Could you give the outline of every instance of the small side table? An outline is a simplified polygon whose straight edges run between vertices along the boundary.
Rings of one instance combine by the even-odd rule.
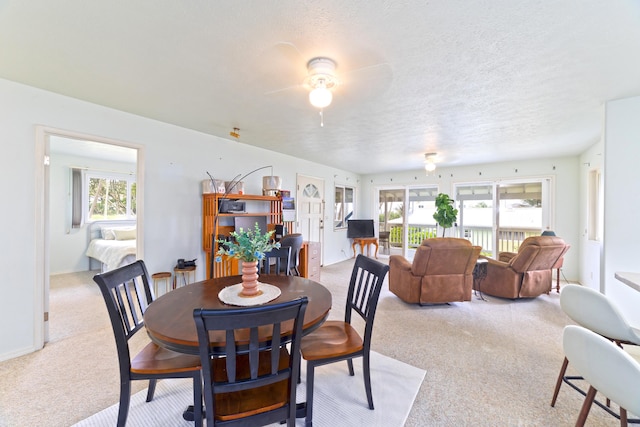
[[[487,270],[488,260],[480,257],[477,261],[473,271],[473,286],[474,292],[477,292],[477,296],[479,293],[479,299],[484,301],[488,301],[482,296],[481,285],[482,281],[486,278]]]
[[[191,283],[195,282],[196,274],[196,266],[185,267],[183,268],[178,268],[177,265],[174,269],[174,275],[173,290],[180,286],[185,286]],[[182,285],[180,285],[180,281],[179,276],[183,277],[182,278]],[[191,275],[193,272],[193,279],[191,279]]]
[[[170,291],[172,273],[168,272],[158,272],[151,275],[153,281],[155,296],[158,297],[158,285],[161,281],[163,284],[165,294]]]
[[[356,251],[355,249],[356,245],[360,245],[360,253],[364,254],[364,247],[367,246],[367,256],[370,256],[370,245],[375,245],[375,251],[374,256],[377,260],[378,246],[378,238],[374,237],[369,238],[354,238],[352,243],[353,257],[357,256],[356,255]]]

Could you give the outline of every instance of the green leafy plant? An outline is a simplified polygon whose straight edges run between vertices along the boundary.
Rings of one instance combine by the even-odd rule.
[[[250,229],[246,231],[241,228],[239,232],[234,230],[231,234],[235,241],[218,240],[219,248],[216,254],[216,262],[221,262],[224,255],[244,261],[258,261],[264,258],[264,253],[269,251],[274,248],[279,248],[280,244],[272,240],[273,231],[262,234],[260,228],[256,222],[254,230]]]
[[[442,237],[446,236],[445,235],[446,228],[451,228],[457,219],[458,210],[453,207],[454,202],[447,194],[441,193],[436,197],[435,203],[436,207],[436,211],[433,216],[435,220],[443,229],[443,233]]]

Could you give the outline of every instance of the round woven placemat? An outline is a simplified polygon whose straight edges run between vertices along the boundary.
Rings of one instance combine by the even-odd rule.
[[[241,295],[242,287],[241,283],[226,287],[221,290],[218,295],[219,299],[226,304],[240,306],[251,306],[264,304],[273,300],[280,296],[281,292],[278,287],[265,283],[259,282],[258,286],[259,290],[258,294],[254,296],[247,296]]]

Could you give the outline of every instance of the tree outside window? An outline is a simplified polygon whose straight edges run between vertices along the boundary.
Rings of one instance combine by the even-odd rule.
[[[115,174],[97,174],[87,173],[87,192],[86,196],[88,217],[89,221],[106,220],[133,219],[136,217],[136,182],[134,176]]]

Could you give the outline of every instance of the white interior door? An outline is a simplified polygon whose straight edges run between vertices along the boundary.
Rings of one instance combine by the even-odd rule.
[[[322,247],[324,223],[324,180],[302,175],[297,175],[297,199],[298,229],[305,241],[320,242]]]

